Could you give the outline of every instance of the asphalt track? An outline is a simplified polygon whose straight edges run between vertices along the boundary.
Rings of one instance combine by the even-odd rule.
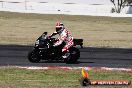
[[[98,67],[110,67],[131,68],[132,66],[132,49],[128,49],[114,48],[98,48],[90,47],[86,47],[82,49],[80,49],[81,53],[81,56],[79,60],[76,64],[68,64],[61,62],[47,62],[43,61],[39,63],[30,63],[27,58],[27,53],[34,47],[32,46],[16,45],[0,45],[0,66],[72,66],[76,67],[83,66],[89,67],[87,66]]]

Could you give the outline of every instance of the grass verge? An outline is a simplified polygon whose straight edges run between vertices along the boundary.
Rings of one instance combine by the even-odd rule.
[[[81,71],[79,70],[29,70],[16,68],[8,67],[1,67],[0,70],[0,87],[3,88],[81,88],[81,87],[78,80],[81,76]],[[131,80],[132,82],[132,72],[128,72],[114,71],[107,71],[91,70],[90,72],[89,70],[90,79],[124,79]],[[96,86],[96,88],[128,88],[132,88],[132,85],[128,85],[130,86]],[[94,86],[91,86],[87,88],[95,88]]]
[[[132,48],[132,18],[118,18],[106,17],[86,16],[80,16],[66,15],[40,14],[35,14],[21,13],[1,12],[0,13],[0,44],[33,44],[37,37],[41,35],[43,31],[48,31],[50,35],[54,30],[56,20],[57,21],[62,21],[72,34],[75,38],[83,38],[84,40],[84,44],[85,46],[102,47],[110,47],[119,48],[117,47],[124,48]]]

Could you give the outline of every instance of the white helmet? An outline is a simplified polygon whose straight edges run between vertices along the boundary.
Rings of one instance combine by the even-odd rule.
[[[57,33],[61,33],[64,29],[64,24],[60,22],[57,22],[56,25],[56,31]]]

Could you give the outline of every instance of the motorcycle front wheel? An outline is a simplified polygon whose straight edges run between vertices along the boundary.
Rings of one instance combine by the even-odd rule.
[[[37,63],[40,62],[41,59],[39,57],[39,51],[38,51],[34,49],[31,51],[29,51],[28,56],[28,60],[33,63]]]

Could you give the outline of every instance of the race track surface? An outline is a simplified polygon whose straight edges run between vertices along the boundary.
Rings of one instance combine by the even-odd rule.
[[[99,48],[89,47],[81,49],[80,48],[81,54],[81,56],[79,60],[76,64],[66,64],[62,62],[47,62],[43,61],[39,63],[30,63],[27,58],[28,51],[29,51],[34,47],[30,46],[14,45],[0,45],[0,66],[78,66],[84,66],[101,67],[121,67],[126,68],[132,67],[132,49],[128,49],[112,48]]]

